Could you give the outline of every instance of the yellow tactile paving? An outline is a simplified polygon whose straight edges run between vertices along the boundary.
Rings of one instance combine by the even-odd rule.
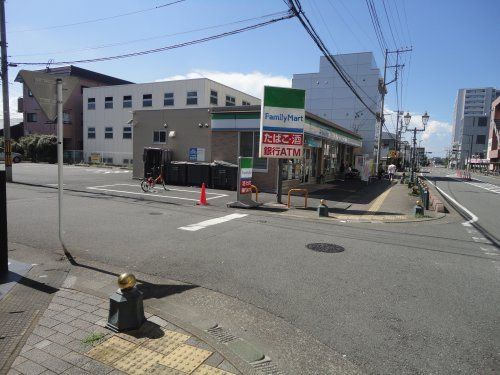
[[[234,375],[234,373],[222,370],[211,366],[205,365],[201,365],[201,366],[197,368],[193,373],[192,371],[192,375]]]
[[[138,347],[127,354],[114,364],[114,367],[122,371],[132,375],[139,375],[148,374],[151,372],[149,370],[162,360],[164,360],[165,356],[161,354],[146,348],[142,347]]]
[[[129,341],[123,339],[116,336],[112,336],[111,338],[96,346],[86,353],[90,357],[106,364],[111,365],[120,358],[124,356],[129,352],[133,350],[137,346]]]
[[[158,352],[166,355],[168,354],[188,340],[191,336],[169,330],[163,330],[165,335],[159,338],[148,340],[144,342],[143,346],[147,348]]]
[[[190,345],[183,344],[175,349],[169,354],[162,359],[159,363],[168,367],[173,368],[178,370],[189,374],[204,362],[212,353],[212,352],[202,349],[194,347]]]

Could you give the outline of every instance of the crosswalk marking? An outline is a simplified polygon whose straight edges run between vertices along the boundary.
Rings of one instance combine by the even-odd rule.
[[[472,180],[475,182],[469,182],[463,181],[466,183],[473,186],[492,192],[498,194],[500,194],[500,186],[497,186],[493,184],[484,182],[477,180]]]
[[[217,218],[211,219],[194,224],[187,225],[187,226],[180,227],[177,229],[188,231],[197,231],[204,228],[236,219],[242,218],[248,216],[248,214],[242,214],[234,213],[236,214],[232,214]]]

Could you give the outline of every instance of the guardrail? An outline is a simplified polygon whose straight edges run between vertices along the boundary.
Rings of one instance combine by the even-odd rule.
[[[300,192],[304,193],[305,200],[304,204],[304,208],[307,208],[308,192],[308,190],[306,189],[300,189],[294,188],[296,189],[290,189],[288,193],[287,207],[290,208],[291,204],[290,205],[291,197],[291,193],[294,192]]]

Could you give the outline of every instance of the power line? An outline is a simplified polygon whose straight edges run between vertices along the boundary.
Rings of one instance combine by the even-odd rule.
[[[166,7],[178,3],[186,1],[187,0],[177,0],[172,2],[163,4],[150,8],[120,14],[112,16],[105,17],[94,19],[77,22],[73,23],[49,26],[38,28],[19,30],[8,31],[10,33],[16,33],[37,31],[68,27],[91,23],[99,22],[103,21],[132,15],[151,11]]]
[[[19,57],[42,56],[60,54],[76,52],[85,52],[91,50],[101,49],[130,44],[146,41],[168,37],[192,33],[194,32],[203,31],[236,24],[252,21],[260,19],[283,15],[287,14],[286,10],[257,17],[249,18],[218,25],[209,26],[201,28],[189,30],[181,32],[160,35],[149,37],[126,41],[120,42],[110,43],[101,45],[84,47],[82,48],[57,51],[51,51],[43,53],[26,54],[22,54],[10,55],[9,58],[15,57]]]
[[[389,19],[388,13],[386,7],[385,0],[382,0],[382,2],[384,10],[388,24],[391,36],[392,36],[393,44],[394,42],[394,46],[396,49],[398,45],[394,36],[394,34],[392,29],[391,22]]]
[[[299,0],[288,0],[288,2],[290,9],[293,13],[299,20],[306,31],[311,37],[315,43],[344,82],[363,105],[375,116],[377,116],[375,111],[372,110],[361,97],[352,84],[344,70],[332,55],[319,36],[311,23],[303,11]]]
[[[230,31],[190,41],[148,50],[133,52],[125,54],[97,58],[68,61],[51,62],[50,65],[62,65],[79,64],[114,60],[150,54],[179,48],[206,42],[241,33],[247,31],[263,27],[283,20],[295,17],[294,13],[288,11],[288,14],[279,18],[274,18],[270,20]],[[47,62],[13,62],[8,65],[14,66],[21,65],[42,65],[46,66]]]

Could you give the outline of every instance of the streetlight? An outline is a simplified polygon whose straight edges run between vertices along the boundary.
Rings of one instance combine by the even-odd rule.
[[[415,169],[416,147],[416,133],[425,131],[426,126],[430,117],[426,111],[422,116],[422,120],[423,128],[419,130],[416,126],[412,129],[409,129],[408,126],[410,124],[411,116],[408,111],[407,113],[404,117],[405,127],[405,131],[409,131],[409,132],[413,131],[413,151],[411,161],[411,172],[410,183],[414,183],[415,177],[414,179]]]

